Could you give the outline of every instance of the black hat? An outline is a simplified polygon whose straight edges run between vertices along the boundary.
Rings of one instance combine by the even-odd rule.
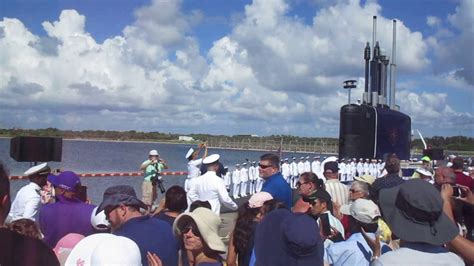
[[[318,189],[310,194],[310,195],[302,197],[303,201],[311,203],[315,201],[316,199],[320,199],[324,201],[325,202],[330,202],[332,201],[331,196],[328,192],[322,189]]]
[[[116,207],[122,204],[129,206],[136,206],[145,209],[147,208],[147,205],[137,198],[135,191],[132,186],[122,185],[108,187],[104,193],[102,202],[96,210],[96,215],[100,212],[110,206],[112,207]]]
[[[337,173],[339,170],[338,163],[335,161],[329,161],[331,162],[326,162],[324,165],[324,172],[329,171],[329,170],[333,173]]]

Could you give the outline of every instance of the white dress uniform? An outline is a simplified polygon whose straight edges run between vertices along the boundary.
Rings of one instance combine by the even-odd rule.
[[[234,198],[235,199],[239,198],[240,188],[240,182],[241,184],[240,177],[240,169],[236,168],[232,173],[233,192],[233,196]]]
[[[204,201],[209,201],[212,211],[218,215],[220,215],[221,203],[227,207],[232,210],[236,210],[238,207],[236,203],[230,198],[225,187],[224,181],[219,177],[217,176],[215,171],[207,171],[205,174],[191,180],[190,183],[190,189],[188,193],[190,198],[192,202],[199,200]]]
[[[41,204],[41,198],[40,193],[41,187],[35,183],[31,182],[29,184],[23,187],[18,191],[16,196],[12,204],[8,219],[11,222],[20,219],[24,218],[34,220],[32,221],[37,221],[38,216],[38,212],[40,208]]]
[[[305,168],[305,172],[311,172],[311,163],[309,162],[309,158],[306,158],[305,162],[304,163]]]
[[[301,160],[302,161],[298,162],[297,166],[298,170],[298,175],[300,175],[305,172],[305,163]]]
[[[341,182],[345,182],[347,177],[347,174],[346,163],[343,162],[343,161],[338,164],[339,168],[339,173]]]
[[[185,181],[184,188],[187,193],[189,190],[189,180],[193,178],[198,177],[200,174],[200,166],[202,163],[202,159],[198,159],[194,160],[188,161],[187,166],[188,173],[187,178]]]
[[[350,174],[348,176],[348,181],[352,182],[354,179],[354,178],[356,175],[357,170],[355,161],[353,160],[350,164],[349,169],[350,167]]]
[[[370,174],[369,169],[369,163],[366,161],[363,165],[363,175],[368,175]]]
[[[290,166],[286,160],[285,161],[282,165],[281,168],[281,172],[285,180],[285,181],[289,182],[289,179],[291,175],[290,168]]]
[[[317,159],[313,161],[311,165],[311,169],[314,174],[317,174],[321,172],[321,162]]]
[[[363,175],[363,163],[360,161],[359,161],[356,166],[357,172],[357,176],[359,176],[359,177]]]
[[[290,164],[290,168],[291,176],[289,180],[289,183],[291,188],[295,188],[294,185],[295,184],[294,180],[297,179],[298,179],[298,166],[294,159],[292,163]]]
[[[240,195],[243,197],[247,196],[247,187],[249,179],[248,169],[244,166],[243,166],[240,171],[240,175],[241,185]]]
[[[248,170],[249,182],[249,194],[252,195],[255,193],[256,189],[256,181],[257,177],[255,175],[254,167],[255,166],[251,165]]]
[[[226,188],[229,192],[230,188],[231,182],[231,174],[228,170],[226,173],[226,175],[225,173],[223,180],[224,178],[224,183],[226,187]]]

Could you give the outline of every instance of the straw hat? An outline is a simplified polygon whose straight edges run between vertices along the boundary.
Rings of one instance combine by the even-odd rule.
[[[181,236],[181,231],[189,220],[193,220],[196,224],[203,240],[208,245],[210,249],[224,254],[227,250],[224,244],[218,234],[218,228],[221,223],[220,217],[215,214],[211,209],[200,207],[189,213],[184,213],[178,216],[173,224],[173,232],[175,236]]]

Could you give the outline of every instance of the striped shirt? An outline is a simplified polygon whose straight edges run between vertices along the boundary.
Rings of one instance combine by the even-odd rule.
[[[328,179],[325,184],[326,190],[331,196],[333,202],[337,202],[338,204],[343,205],[348,204],[349,200],[349,190],[347,186],[343,184],[337,179]]]

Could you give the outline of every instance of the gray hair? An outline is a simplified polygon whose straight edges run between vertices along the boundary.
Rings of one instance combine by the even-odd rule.
[[[365,195],[364,198],[368,198],[369,194],[369,184],[364,182],[358,181],[354,181],[351,186],[352,188],[353,186],[354,190],[362,192]]]

